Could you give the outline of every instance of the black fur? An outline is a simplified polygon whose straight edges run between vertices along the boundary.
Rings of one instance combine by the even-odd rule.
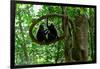
[[[44,30],[44,26],[42,24],[41,26],[40,24],[39,29],[37,33],[37,37],[36,35],[38,41],[41,42],[45,41],[46,39],[46,30]]]
[[[48,41],[51,41],[57,38],[58,38],[57,31],[53,24],[49,25],[51,26],[47,26],[49,31],[48,34]]]

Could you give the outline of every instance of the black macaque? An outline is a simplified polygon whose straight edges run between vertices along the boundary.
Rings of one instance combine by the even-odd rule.
[[[52,41],[57,38],[58,38],[57,31],[53,24],[52,23],[49,27],[47,24],[48,31],[49,29],[48,36],[48,42],[51,41]]]
[[[36,35],[38,41],[40,42],[44,42],[48,39],[46,39],[46,35],[47,33],[45,29],[44,31],[44,27],[45,26],[41,25],[40,24],[39,29],[37,33],[37,37]]]

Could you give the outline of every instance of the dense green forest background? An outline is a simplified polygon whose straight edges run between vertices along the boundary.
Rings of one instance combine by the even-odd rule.
[[[78,62],[91,61],[95,60],[95,9],[93,8],[76,7],[64,6],[40,5],[22,4],[16,4],[16,9],[15,26],[15,63],[16,65],[31,64],[52,64],[61,63],[74,62]],[[53,23],[57,31],[59,38],[60,36],[65,34],[65,35],[64,39],[60,39],[47,45],[48,44],[42,44],[42,45],[32,41],[29,35],[29,30],[30,26],[34,20],[35,20],[44,15],[46,15],[47,14],[62,14],[67,16],[68,18],[66,21],[64,17],[60,18],[54,17],[49,18],[49,23]],[[34,26],[32,32],[36,40],[36,35],[39,28],[39,25],[42,24],[46,27],[46,20],[44,19],[42,20]],[[65,25],[65,23],[68,23],[68,25]]]

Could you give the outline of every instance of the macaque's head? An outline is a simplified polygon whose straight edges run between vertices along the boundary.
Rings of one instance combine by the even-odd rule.
[[[48,27],[51,29],[55,28],[54,27],[54,25],[52,24]]]
[[[39,29],[43,30],[44,28],[45,27],[41,24],[40,23]]]

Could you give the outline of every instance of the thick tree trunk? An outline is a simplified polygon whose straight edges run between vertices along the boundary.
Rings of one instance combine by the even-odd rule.
[[[87,61],[88,59],[88,25],[87,21],[88,21],[86,16],[82,15],[77,15],[75,21],[75,29],[76,29],[75,33],[74,37],[75,36],[74,42],[73,55],[73,59],[80,62],[80,61],[84,62],[82,61]]]

